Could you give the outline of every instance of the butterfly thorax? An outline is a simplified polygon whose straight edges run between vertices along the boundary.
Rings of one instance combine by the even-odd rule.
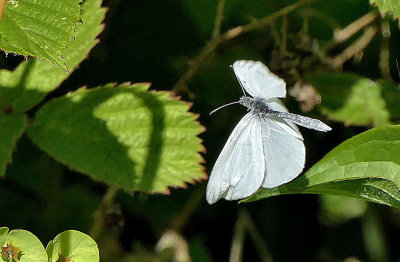
[[[244,106],[250,111],[255,114],[261,116],[267,116],[265,115],[272,111],[271,110],[267,104],[264,99],[255,97],[254,98],[245,96],[242,96],[239,100],[239,104],[243,105]]]

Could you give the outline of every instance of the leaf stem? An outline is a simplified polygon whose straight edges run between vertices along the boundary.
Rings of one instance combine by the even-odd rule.
[[[106,212],[112,205],[116,196],[117,192],[118,194],[119,189],[115,186],[110,185],[104,195],[100,204],[99,208],[96,210],[93,224],[89,232],[89,235],[95,240],[97,240],[103,228],[105,220]]]
[[[222,34],[215,33],[211,39],[206,44],[198,56],[190,63],[189,67],[183,75],[179,78],[172,91],[178,94],[187,92],[187,83],[200,68],[205,62],[211,54],[215,51],[218,46],[226,41],[230,40],[239,36],[244,33],[250,32],[260,28],[268,26],[275,19],[287,15],[291,12],[304,5],[315,0],[300,0],[300,1],[285,7],[265,17],[260,19],[256,19],[249,23],[244,25],[235,27],[227,31]],[[222,17],[215,20],[217,24],[219,20],[223,18]],[[219,27],[219,25],[215,24],[214,29]],[[220,2],[218,6],[222,5]],[[217,17],[219,12],[217,10]]]

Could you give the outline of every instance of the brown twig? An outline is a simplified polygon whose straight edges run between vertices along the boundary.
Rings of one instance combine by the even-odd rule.
[[[336,43],[340,43],[345,41],[351,37],[363,28],[372,22],[377,18],[379,13],[377,11],[373,11],[366,14],[353,22],[341,30],[334,33],[334,39]]]
[[[356,41],[346,48],[343,52],[336,56],[331,60],[331,63],[332,67],[336,69],[341,67],[344,63],[359,52],[363,50],[371,41],[377,32],[377,27],[375,26],[371,26],[367,28],[366,28],[363,34]]]
[[[199,69],[204,63],[211,54],[215,51],[218,46],[224,42],[232,39],[237,37],[242,34],[267,26],[271,23],[271,21],[279,17],[287,15],[291,12],[304,5],[313,1],[314,0],[302,0],[298,2],[281,9],[261,19],[257,19],[247,24],[242,26],[238,26],[229,30],[222,34],[220,34],[208,41],[198,56],[190,63],[189,67],[185,73],[180,77],[175,85],[172,90],[177,94],[183,93],[187,91],[187,83]]]
[[[7,0],[0,0],[0,21],[1,21],[5,8],[6,8]]]

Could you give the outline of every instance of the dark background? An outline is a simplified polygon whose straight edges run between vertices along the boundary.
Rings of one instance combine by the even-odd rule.
[[[206,181],[181,189],[171,189],[170,195],[127,194],[120,192],[116,200],[115,211],[110,218],[99,243],[102,261],[170,261],[165,257],[153,253],[156,243],[166,229],[181,221],[180,232],[188,242],[193,261],[228,261],[232,238],[236,234],[235,225],[241,211],[248,215],[274,261],[357,261],[356,258],[362,261],[399,261],[400,213],[394,209],[344,198],[330,199],[312,195],[293,195],[276,197],[248,204],[239,204],[222,200],[210,207],[205,200]],[[47,100],[83,86],[94,87],[112,82],[151,82],[153,90],[170,90],[187,68],[188,62],[197,56],[211,36],[217,4],[216,0],[109,0],[102,5],[109,8],[105,21],[105,31],[99,36],[100,42],[80,66]],[[45,244],[63,230],[76,229],[87,233],[93,221],[93,213],[98,207],[106,186],[61,166],[34,146],[26,137],[19,142],[13,161],[0,185],[2,214],[2,223],[12,229],[22,228],[31,231]],[[288,49],[293,55],[288,57],[279,52],[280,48],[276,43],[268,27],[244,34],[219,46],[189,82],[190,93],[181,92],[182,99],[194,103],[191,111],[200,115],[199,122],[208,129],[200,135],[207,150],[204,154],[206,170],[208,174],[228,136],[238,121],[246,112],[245,108],[235,105],[208,116],[209,112],[220,105],[237,100],[242,93],[229,66],[237,59],[261,60],[288,82],[288,88],[295,83],[289,69],[297,69],[300,75],[316,71],[333,71],[320,61],[306,68],[292,61],[311,56],[309,51],[297,48],[298,34],[303,25],[304,13],[298,10],[288,16]],[[310,6],[319,17],[310,17],[309,36],[323,46],[332,39],[333,31],[326,23],[330,18],[342,28],[375,8],[370,6],[367,0],[348,0],[344,1],[320,0]],[[306,170],[341,142],[369,128],[347,126],[324,119],[334,129],[326,135],[301,128],[307,151]],[[268,0],[254,1],[227,0],[222,31],[248,22],[255,18],[261,18],[293,2],[288,0]],[[350,60],[345,63],[342,70],[373,79],[382,78],[378,64],[382,38],[379,33],[364,51],[361,62]],[[398,82],[399,76],[395,60],[399,58],[400,40],[397,22],[388,17],[391,28],[390,48],[392,77]],[[250,233],[246,234],[243,261],[262,261]],[[290,96],[284,101],[291,112],[303,114],[296,99]],[[348,41],[334,48],[329,54],[338,54],[361,34],[359,33]],[[4,66],[11,69],[20,61],[18,57],[8,57]],[[275,19],[275,29],[281,34],[282,19]],[[323,119],[317,108],[308,115]],[[8,212],[11,207],[15,208],[14,212]],[[185,219],[186,210],[190,215]],[[379,27],[380,17],[376,22]]]

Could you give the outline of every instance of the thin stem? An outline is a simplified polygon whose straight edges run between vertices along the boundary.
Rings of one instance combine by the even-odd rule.
[[[367,28],[366,27],[365,31],[361,37],[360,37],[353,43],[349,46],[341,53],[332,59],[331,64],[334,69],[339,68],[348,60],[359,52],[361,52],[372,40],[377,32],[377,27],[375,26],[371,26]]]
[[[109,187],[103,197],[99,207],[97,211],[95,212],[95,216],[94,221],[91,228],[89,232],[89,235],[95,240],[98,238],[102,230],[104,225],[106,212],[112,205],[117,194],[119,190],[116,186],[109,186]]]
[[[243,210],[239,210],[239,212],[238,217],[236,221],[234,230],[233,237],[230,254],[229,262],[241,262],[242,260],[243,251],[245,236],[246,224],[246,218],[243,212],[245,212]]]
[[[225,3],[225,0],[219,0],[218,2],[216,15],[215,19],[214,26],[212,34],[212,38],[215,38],[219,36],[224,15],[223,17],[223,15]]]
[[[345,41],[351,37],[376,19],[378,15],[378,11],[373,11],[366,14],[353,22],[341,30],[336,32],[335,31],[334,38],[336,43],[340,43]]]
[[[199,188],[193,192],[186,204],[179,214],[170,222],[170,228],[176,232],[181,232],[181,231],[190,219],[193,214],[203,199],[204,194],[204,190],[203,188]]]
[[[391,33],[390,32],[390,27],[388,22],[387,19],[383,19],[381,25],[381,32],[382,36],[380,53],[379,60],[379,67],[383,78],[386,79],[390,80],[392,79],[390,71],[390,59],[389,42]]]
[[[247,227],[249,234],[252,239],[255,246],[259,254],[261,261],[266,262],[272,262],[273,260],[268,249],[267,250],[266,245],[263,239],[257,229],[255,225],[247,211],[245,211],[244,214],[246,218],[247,223]]]
[[[7,0],[0,0],[0,21],[2,17],[5,9],[6,8]]]
[[[377,208],[380,208],[369,203],[367,211],[363,218],[362,223],[362,228],[363,240],[365,247],[367,253],[369,257],[369,261],[376,262],[382,262],[389,261],[387,246],[385,235],[384,231],[382,227],[382,222],[379,215]]]
[[[279,10],[261,19],[257,19],[245,25],[235,27],[229,30],[224,33],[217,36],[208,41],[198,56],[194,59],[185,73],[180,77],[175,85],[172,90],[177,94],[187,92],[187,83],[205,62],[208,58],[216,49],[220,44],[224,42],[232,39],[237,37],[242,34],[264,27],[268,26],[274,19],[287,15],[291,12],[304,5],[315,0],[302,0]]]

